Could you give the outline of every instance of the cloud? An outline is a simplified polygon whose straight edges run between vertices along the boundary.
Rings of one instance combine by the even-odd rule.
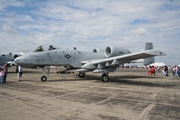
[[[5,9],[6,8],[10,6],[20,7],[24,6],[24,3],[16,0],[4,0],[6,1],[1,1],[0,4],[0,11]]]
[[[3,25],[3,31],[7,33],[15,35],[18,34],[17,30],[9,26],[5,25]]]
[[[63,32],[57,32],[56,35],[59,36],[66,36],[67,34]]]
[[[147,32],[148,31],[144,28],[139,28],[131,31],[134,33],[140,35],[145,35]]]
[[[1,51],[7,52],[18,51],[18,45],[23,43],[23,47],[30,50],[30,51],[41,44],[54,44],[65,47],[76,46],[86,49],[99,48],[103,48],[108,45],[117,45],[130,48],[132,52],[137,52],[142,49],[144,49],[145,42],[153,42],[155,50],[157,48],[166,52],[171,55],[166,61],[172,62],[173,55],[177,55],[178,49],[172,49],[174,48],[178,48],[180,43],[179,39],[180,37],[180,24],[179,26],[180,18],[180,1],[176,1],[150,0],[145,2],[142,0],[130,0],[126,1],[120,0],[92,0],[88,1],[70,0],[52,1],[48,0],[44,1],[10,0],[6,0],[0,3],[0,27],[0,41],[4,41],[1,47]]]

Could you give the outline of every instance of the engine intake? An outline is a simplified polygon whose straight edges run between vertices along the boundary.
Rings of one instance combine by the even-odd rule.
[[[131,53],[131,51],[130,50],[126,48],[122,48],[109,46],[107,47],[106,48],[104,53],[105,57],[112,57],[122,55]]]
[[[14,59],[20,56],[16,54],[13,56]]]
[[[92,52],[96,53],[100,53],[104,50],[96,48],[92,50],[94,51]]]

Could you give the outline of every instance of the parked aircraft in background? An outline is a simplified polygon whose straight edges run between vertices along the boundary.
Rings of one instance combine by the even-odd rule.
[[[18,57],[19,56],[21,55],[16,54],[12,55],[12,53],[8,53],[10,54],[1,54],[0,57],[0,65],[2,65],[6,63],[9,67],[10,66],[13,64],[14,59]]]
[[[24,67],[42,67],[43,69],[43,75],[41,78],[42,81],[46,81],[48,77],[46,77],[49,73],[50,67],[46,67],[49,66],[65,66],[67,71],[68,70],[76,69],[76,71],[80,73],[77,75],[81,78],[85,77],[85,73],[91,71],[95,73],[102,73],[102,81],[105,82],[109,81],[109,77],[108,74],[109,72],[113,72],[116,70],[117,66],[118,65],[126,63],[130,63],[136,60],[144,58],[144,64],[146,65],[151,63],[154,62],[153,56],[162,56],[166,55],[165,53],[159,50],[153,50],[152,47],[153,49],[152,43],[146,43],[146,47],[145,48],[146,50],[139,52],[135,53],[131,53],[131,51],[130,50],[126,48],[109,46],[105,48],[104,52],[99,52],[95,49],[92,51],[88,52],[84,51],[80,51],[75,48],[69,49],[71,48],[64,49],[56,47],[50,45],[49,48],[42,46],[42,45],[35,49],[34,51],[19,57],[14,60],[15,64],[20,65]]]
[[[8,53],[10,54],[4,54],[0,55],[0,65],[2,65],[8,62],[10,62],[10,64],[13,60],[12,53]]]

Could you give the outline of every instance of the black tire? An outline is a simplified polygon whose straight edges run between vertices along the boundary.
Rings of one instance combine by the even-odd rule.
[[[46,76],[42,76],[41,79],[42,83],[43,82],[47,81],[47,77]]]
[[[85,73],[83,72],[79,72],[78,76],[80,77],[78,78],[84,78],[85,77]]]
[[[107,74],[103,74],[101,77],[102,81],[104,82],[108,82],[109,80],[109,76]]]

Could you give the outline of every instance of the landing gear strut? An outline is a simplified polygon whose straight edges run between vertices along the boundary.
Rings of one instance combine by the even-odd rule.
[[[50,68],[50,66],[44,66],[42,70],[43,76],[41,78],[42,83],[43,82],[47,81],[47,77],[45,76],[49,76]]]

